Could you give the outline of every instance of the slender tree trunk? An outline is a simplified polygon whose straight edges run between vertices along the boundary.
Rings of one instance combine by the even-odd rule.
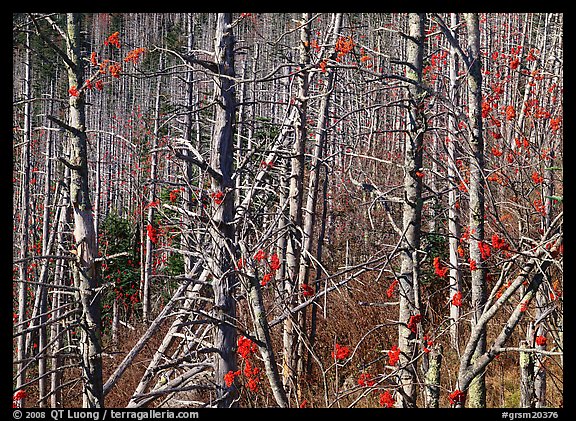
[[[286,297],[284,289],[286,276],[287,272],[286,255],[287,242],[286,235],[280,235],[276,242],[276,252],[281,263],[279,268],[276,272],[276,279],[278,282],[279,287],[274,301],[277,303],[278,312],[277,316],[283,313],[283,309],[284,301]],[[287,176],[288,172],[288,165],[287,160],[279,160],[278,166],[279,170],[282,175],[279,184],[279,211],[282,213],[286,206],[288,198],[288,185],[289,181]],[[284,232],[286,229],[286,217],[281,217],[278,221],[278,232]]]
[[[265,373],[267,377],[275,399],[279,407],[286,408],[290,405],[279,374],[272,343],[270,329],[262,296],[262,291],[258,279],[254,270],[247,268],[248,272],[242,279],[247,294],[257,345],[265,367]]]
[[[49,261],[45,259],[42,263],[40,281],[41,285],[38,286],[39,310],[39,332],[38,349],[44,354],[39,358],[38,365],[38,372],[39,382],[38,386],[39,394],[39,407],[46,407],[46,401],[45,397],[48,389],[48,380],[45,375],[47,365],[46,352],[45,348],[48,341],[47,334],[46,315],[48,308],[48,298],[47,294],[48,290],[47,285],[48,281]],[[52,145],[52,134],[48,133],[46,148],[46,155],[45,166],[46,170],[44,198],[43,226],[42,233],[42,255],[49,255],[53,241],[49,240],[49,232],[51,191],[52,173],[50,160],[52,155],[51,153]],[[57,221],[60,209],[56,213],[56,219]],[[57,205],[57,197],[54,204]]]
[[[546,213],[541,219],[541,225],[543,232],[549,229],[552,219],[552,197],[554,193],[553,171],[551,168],[555,167],[554,153],[548,153],[549,159],[543,172],[542,197]],[[545,408],[547,404],[546,400],[547,370],[543,362],[544,356],[538,353],[533,358],[533,369],[535,408]],[[548,298],[545,290],[541,287],[536,294],[536,308],[535,319],[539,319],[543,316]],[[548,330],[546,323],[539,323],[536,327],[535,337],[540,336],[546,337]],[[545,350],[545,346],[536,344],[536,349]],[[548,270],[544,276],[550,281],[551,276]],[[546,45],[545,36],[545,32],[542,46]]]
[[[309,25],[310,13],[303,13],[300,22],[300,55],[299,64],[300,70],[296,75],[298,86],[298,92],[295,99],[296,115],[294,123],[294,141],[292,149],[289,200],[289,224],[287,248],[287,274],[284,289],[287,308],[292,308],[297,302],[296,294],[299,280],[299,267],[301,256],[301,241],[304,168],[304,147],[307,134],[307,113],[309,74],[304,68],[310,63],[309,49],[310,41],[310,29]],[[295,378],[298,361],[298,344],[296,330],[294,324],[299,324],[299,314],[287,318],[284,323],[283,338],[283,384],[289,390],[296,390],[298,383]]]
[[[26,327],[26,314],[28,295],[27,274],[29,266],[27,262],[28,254],[29,230],[30,165],[31,131],[31,59],[30,48],[26,48],[25,66],[24,92],[23,96],[26,101],[24,107],[24,132],[21,159],[21,168],[22,174],[20,190],[20,213],[21,217],[20,224],[20,258],[23,260],[19,267],[18,306],[18,336],[16,357],[19,362],[17,365],[16,388],[19,389],[25,383],[26,373],[25,368],[26,364],[25,360],[27,353],[26,339],[27,335],[22,332]],[[30,47],[30,34],[27,32],[26,47]],[[21,400],[21,405],[25,406],[25,400]]]
[[[96,139],[96,146],[95,179],[95,186],[94,209],[94,230],[96,234],[96,238],[95,240],[97,250],[100,247],[99,242],[98,235],[100,223],[101,206],[102,200],[101,201],[102,189],[102,138],[99,134]]]
[[[47,365],[45,348],[48,342],[47,335],[46,316],[48,309],[48,287],[49,260],[44,259],[41,264],[41,268],[39,280],[39,284],[36,288],[35,297],[35,301],[32,318],[31,326],[38,326],[38,350],[42,354],[38,356],[38,379],[39,407],[45,407],[48,384],[48,379],[45,375]],[[50,235],[50,211],[51,207],[57,209],[53,218],[58,221],[61,209],[57,207],[58,195],[60,191],[60,185],[56,190],[54,207],[50,203],[52,198],[51,187],[52,180],[53,138],[52,131],[48,131],[45,148],[45,179],[43,205],[42,228],[42,255],[49,255],[56,236],[55,230]],[[54,104],[50,103],[48,114],[52,114]],[[30,331],[30,337],[36,334],[35,330]],[[51,87],[53,96],[54,85],[52,83]]]
[[[484,144],[482,130],[482,117],[481,113],[482,95],[482,80],[481,65],[479,17],[477,13],[466,13],[465,18],[468,31],[468,44],[470,68],[468,72],[467,81],[469,93],[468,108],[471,131],[469,140],[470,152],[469,214],[469,226],[470,234],[469,251],[471,262],[475,262],[476,269],[471,268],[472,312],[472,329],[476,325],[483,312],[486,301],[486,268],[479,245],[484,242],[484,216],[485,212],[484,195]],[[468,392],[469,407],[483,408],[486,404],[486,390],[484,373],[479,373],[478,377],[473,381]],[[476,358],[484,353],[486,349],[486,332],[483,328],[473,358]]]
[[[51,327],[51,337],[56,339],[51,348],[52,352],[52,368],[53,372],[51,376],[51,408],[62,407],[64,403],[62,399],[62,390],[60,386],[62,382],[63,374],[59,368],[65,359],[61,356],[64,340],[62,333],[62,327],[60,323],[53,323]],[[62,250],[70,249],[66,239],[68,235],[64,235],[71,223],[71,209],[69,197],[69,192],[70,168],[63,165],[63,172],[61,184],[65,186],[63,190],[62,198],[59,204],[61,210],[57,224],[57,239],[56,256],[62,256]],[[67,269],[64,260],[60,259],[56,259],[55,265],[54,284],[56,288],[60,285],[65,285],[65,278],[67,274]],[[58,309],[68,302],[66,294],[61,294],[60,290],[56,289],[52,301],[52,308]],[[54,313],[53,317],[58,319],[61,309]]]
[[[193,116],[193,108],[195,103],[194,80],[194,73],[192,69],[189,69],[186,74],[186,106],[185,127],[184,138],[192,144],[193,136],[193,131],[195,122]],[[188,183],[188,187],[185,191],[185,207],[191,214],[194,208],[195,196],[193,185],[194,168],[192,162],[185,161],[185,179]],[[194,44],[194,35],[193,31],[194,27],[194,16],[191,12],[188,16],[188,23],[187,48],[188,54],[191,54]],[[182,247],[187,250],[192,248],[193,240],[193,235],[188,228],[182,235]],[[187,276],[190,276],[194,262],[190,255],[184,254],[184,270]],[[193,222],[189,217],[187,227],[193,226]],[[189,154],[188,148],[182,151],[184,156]]]
[[[534,388],[535,408],[547,408],[546,395],[546,368],[543,361],[545,357],[541,354],[536,354],[533,366],[534,374],[533,378],[534,380],[533,386]],[[536,348],[540,350],[545,350],[545,346],[541,345],[536,345]],[[547,332],[538,331],[537,329],[537,333],[545,333]]]
[[[449,159],[448,164],[448,176],[450,188],[448,199],[449,254],[450,266],[449,274],[450,280],[449,290],[450,310],[450,335],[452,346],[457,349],[458,347],[458,338],[460,311],[460,307],[452,304],[452,299],[457,292],[461,290],[461,272],[459,267],[458,254],[458,249],[460,234],[459,212],[457,207],[458,199],[458,169],[456,165],[457,155],[457,134],[458,132],[456,116],[451,112],[448,118],[448,137],[449,141],[447,146]],[[449,97],[452,104],[457,105],[459,102],[458,85],[458,72],[459,66],[457,53],[451,43],[449,57],[450,79],[450,84]],[[458,24],[458,14],[451,12],[451,28],[455,28]],[[457,41],[457,34],[455,30],[451,30],[452,35]]]
[[[316,260],[321,262],[323,251],[323,245],[326,238],[327,228],[327,216],[329,204],[328,203],[328,189],[329,175],[328,172],[325,176],[323,183],[323,200],[321,224],[316,253]],[[310,349],[313,350],[316,339],[317,325],[317,316],[318,306],[312,303],[311,316],[311,322],[309,338],[310,350],[308,351],[307,360],[306,374],[309,375],[312,373],[312,360],[313,360]],[[314,281],[314,289],[317,294],[320,290],[320,283],[321,273],[320,268],[317,268]]]
[[[419,304],[415,298],[418,294],[418,280],[413,275],[418,272],[419,263],[417,257],[417,253],[420,248],[422,204],[422,179],[415,174],[422,168],[422,149],[425,126],[422,110],[423,91],[419,85],[422,79],[424,30],[425,15],[421,14],[411,13],[409,17],[409,37],[407,41],[407,64],[406,76],[415,83],[409,86],[409,98],[407,127],[404,162],[405,174],[404,183],[403,220],[403,230],[405,234],[401,240],[401,272],[399,278],[400,301],[399,305],[398,346],[401,351],[399,373],[401,386],[403,393],[396,401],[398,407],[416,407],[416,372],[415,365],[412,361],[417,349],[415,338],[418,323],[408,326],[415,316],[419,314]]]
[[[146,235],[146,248],[143,275],[142,295],[143,313],[143,318],[145,322],[149,320],[150,316],[150,287],[153,263],[153,258],[154,244],[149,235]],[[158,77],[157,81],[155,103],[155,113],[152,150],[156,150],[158,143],[159,132],[160,102],[162,77]],[[156,195],[157,159],[157,152],[153,151],[151,155],[150,180],[148,198],[148,203],[154,202]],[[155,210],[155,206],[149,206],[147,214],[147,224],[151,224],[154,230],[156,229],[154,220]],[[159,67],[162,68],[162,56],[161,54]]]
[[[310,165],[311,168],[307,193],[305,210],[303,216],[302,255],[300,261],[299,276],[298,278],[300,282],[307,283],[308,275],[311,263],[311,258],[313,239],[313,232],[316,213],[316,207],[320,177],[320,172],[326,140],[326,128],[330,103],[330,96],[334,87],[335,75],[334,68],[330,67],[326,72],[326,83],[320,106],[319,118],[317,124],[314,142],[314,147]],[[339,13],[334,16],[334,23],[332,41],[335,45],[342,22],[342,14]],[[332,51],[333,57],[336,53]]]
[[[326,73],[326,79],[325,86],[319,110],[319,116],[316,128],[314,143],[314,147],[310,164],[310,168],[309,183],[306,198],[306,204],[303,216],[302,239],[302,246],[298,280],[300,284],[308,284],[308,279],[312,258],[313,235],[316,213],[316,206],[320,179],[320,175],[327,135],[326,134],[331,94],[334,88],[335,78],[335,72],[334,68],[329,68]],[[341,29],[342,21],[342,14],[338,13],[333,16],[333,31],[331,44],[335,45],[336,41]],[[300,377],[303,372],[304,354],[304,344],[302,338],[299,342],[297,376]],[[301,322],[301,331],[305,332],[306,311],[302,311],[300,316]],[[333,48],[331,55],[334,60],[336,53]],[[316,273],[320,272],[320,268],[316,266]]]

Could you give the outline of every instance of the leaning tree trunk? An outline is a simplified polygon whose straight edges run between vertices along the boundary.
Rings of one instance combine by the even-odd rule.
[[[331,94],[334,88],[335,80],[335,68],[329,68],[326,72],[326,82],[320,106],[318,119],[314,141],[314,147],[310,165],[310,172],[309,181],[306,199],[306,204],[303,217],[302,238],[302,246],[298,280],[302,284],[308,284],[308,278],[310,270],[312,255],[313,236],[320,179],[320,170],[323,162],[323,158],[327,135],[327,126],[329,115],[329,111]],[[342,13],[336,13],[334,17],[332,40],[334,46],[341,30],[342,20]],[[297,376],[301,376],[303,372],[304,362],[303,356],[305,351],[303,341],[299,340],[299,358],[297,368]],[[301,318],[305,323],[306,317],[306,310],[301,313]],[[331,53],[332,59],[336,59],[336,52],[334,47]],[[320,272],[320,268],[316,267],[316,273]]]
[[[484,263],[480,247],[484,240],[484,167],[484,147],[482,131],[482,116],[481,112],[482,96],[482,78],[481,69],[479,17],[477,13],[467,13],[465,16],[468,33],[468,43],[470,68],[468,72],[467,81],[469,93],[468,107],[470,127],[470,135],[469,139],[470,153],[469,213],[469,224],[470,236],[469,249],[471,269],[472,329],[476,325],[484,310],[486,299],[486,267]],[[471,384],[467,394],[470,407],[483,408],[486,404],[486,396],[485,377],[484,373],[479,373],[477,377]],[[482,329],[473,358],[477,358],[486,351],[486,330]]]
[[[240,281],[243,285],[249,306],[254,328],[254,334],[256,341],[265,369],[265,373],[268,379],[274,397],[279,407],[285,408],[289,407],[288,399],[280,377],[273,348],[271,335],[262,294],[262,288],[259,282],[257,271],[252,267],[248,266],[245,274],[240,274]],[[240,245],[243,255],[246,255],[246,248],[241,240]]]
[[[54,408],[63,407],[62,392],[63,370],[60,368],[66,359],[63,355],[64,343],[64,339],[62,334],[64,327],[59,323],[52,323],[51,330],[52,344],[50,349],[52,357],[51,362],[51,397],[50,406]],[[65,284],[65,279],[69,278],[68,274],[67,265],[63,259],[57,258],[55,263],[54,278],[53,284],[56,289],[51,299],[52,309],[56,309],[53,314],[53,318],[57,319],[66,311],[64,307],[71,304],[67,294],[58,288]],[[61,257],[68,244],[69,238],[65,233],[71,222],[71,209],[69,198],[68,189],[63,189],[63,193],[60,199],[57,203],[61,210],[57,220],[55,229],[57,233],[57,245],[55,249],[57,257]],[[63,186],[67,184],[70,177],[70,169],[62,164],[63,170],[61,177]]]
[[[195,101],[194,76],[194,71],[191,67],[186,73],[186,91],[185,102],[186,110],[184,132],[184,138],[191,144],[193,143],[195,120],[193,112]],[[194,212],[195,202],[195,193],[193,188],[194,166],[193,162],[185,161],[184,166],[185,181],[187,179],[187,187],[184,192],[185,202],[184,206],[190,216]],[[194,43],[194,13],[188,14],[187,35],[187,53],[192,54]],[[195,235],[187,230],[182,230],[181,238],[182,248],[187,250],[192,249]],[[185,276],[191,276],[192,270],[196,259],[187,254],[183,255]],[[193,218],[188,215],[186,224],[193,225]],[[189,149],[182,149],[182,155],[189,155]],[[197,137],[200,134],[196,133]]]
[[[48,289],[49,259],[44,259],[41,264],[39,283],[36,287],[33,311],[30,326],[29,338],[37,336],[38,344],[38,407],[45,407],[48,383],[46,355],[46,349],[48,340],[47,335],[48,307]],[[50,221],[53,219],[57,221],[62,208],[57,207],[58,196],[60,185],[58,185],[55,195],[54,205],[51,205],[52,164],[53,158],[52,149],[53,141],[52,131],[48,131],[47,136],[45,154],[45,166],[46,170],[44,184],[44,190],[42,224],[42,256],[49,255],[56,235],[55,229],[50,235]],[[51,114],[53,110],[53,104],[50,102],[48,113]],[[50,208],[56,209],[55,216],[50,214]],[[54,87],[52,84],[51,88],[53,92]],[[31,343],[31,339],[26,342]]]
[[[83,407],[96,408],[103,406],[101,345],[100,295],[96,292],[97,284],[97,275],[95,261],[97,254],[96,241],[88,181],[87,144],[84,91],[80,90],[77,96],[69,95],[69,121],[67,127],[69,133],[70,155],[66,164],[71,168],[70,193],[74,224],[74,235],[76,260],[73,266],[74,285],[79,288],[79,295],[81,306],[81,318],[79,322],[81,330],[80,346],[83,387]],[[68,81],[70,88],[82,86],[85,80],[83,60],[80,53],[81,46],[80,35],[80,14],[70,13],[67,17],[67,29]]]
[[[209,230],[212,241],[212,255],[210,266],[214,279],[212,283],[214,296],[213,318],[218,321],[214,346],[217,350],[214,366],[215,383],[217,388],[218,407],[228,407],[237,406],[235,391],[227,387],[223,376],[230,371],[236,371],[236,334],[234,326],[236,315],[236,308],[232,294],[235,283],[235,276],[233,272],[234,242],[234,181],[232,180],[234,147],[233,138],[233,129],[236,106],[235,100],[234,69],[234,48],[235,42],[232,30],[230,13],[219,13],[217,20],[217,27],[215,37],[215,60],[218,71],[215,81],[217,100],[216,111],[211,150],[211,166],[217,174],[213,174],[211,185],[214,194],[212,223]]]
[[[503,349],[504,344],[509,340],[525,312],[523,308],[530,305],[542,283],[545,278],[542,274],[551,266],[551,260],[542,260],[547,251],[543,248],[539,248],[533,253],[527,253],[528,260],[521,268],[519,273],[499,299],[494,303],[480,316],[470,334],[467,345],[461,355],[458,377],[458,390],[470,392],[471,384],[485,372],[487,366]],[[497,334],[490,348],[481,355],[475,354],[479,342],[484,335],[488,323],[522,286],[526,285],[525,291],[521,294],[519,302]],[[548,232],[550,239],[555,238],[549,252],[554,253],[558,251],[563,239],[560,234],[562,214],[554,220],[555,227]],[[533,275],[531,281],[528,280],[532,272],[537,270],[539,272]],[[462,407],[464,403],[459,403],[455,407]]]
[[[416,173],[422,169],[422,149],[425,126],[424,117],[422,111],[423,91],[421,87],[423,62],[424,22],[425,18],[423,14],[412,13],[409,17],[409,37],[407,41],[407,78],[414,82],[409,85],[409,97],[407,127],[404,157],[405,178],[404,182],[403,225],[404,236],[401,240],[401,272],[399,278],[400,295],[399,310],[398,347],[401,351],[399,375],[402,392],[396,406],[403,407],[414,407],[416,403],[416,370],[413,358],[417,351],[416,340],[416,329],[412,324],[409,328],[410,322],[419,319],[413,317],[419,314],[419,304],[415,298],[418,286],[418,281],[414,275],[418,273],[418,264],[417,253],[420,247],[422,202],[422,180]]]

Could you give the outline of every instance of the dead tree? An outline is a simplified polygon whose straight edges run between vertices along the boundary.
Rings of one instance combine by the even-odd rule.
[[[416,369],[413,361],[417,350],[415,339],[420,316],[419,289],[418,275],[419,271],[418,253],[420,248],[422,204],[422,179],[416,174],[422,168],[423,141],[426,128],[422,108],[425,93],[421,87],[423,60],[424,25],[425,15],[412,13],[409,17],[409,34],[407,38],[407,77],[411,82],[408,88],[407,123],[407,131],[405,135],[404,165],[405,171],[404,181],[403,220],[403,236],[400,243],[401,269],[398,279],[400,295],[399,309],[398,348],[402,351],[400,355],[399,384],[402,389],[401,398],[396,401],[399,407],[414,407],[416,403]]]
[[[484,143],[482,129],[482,84],[479,18],[478,14],[470,13],[465,15],[468,32],[469,68],[467,79],[469,93],[468,106],[470,130],[469,140],[470,154],[469,213],[469,227],[470,233],[469,252],[471,261],[470,266],[472,282],[472,306],[473,310],[472,327],[476,328],[478,319],[482,316],[486,300],[486,269],[481,249],[484,241],[484,216],[485,212],[484,195]],[[470,407],[486,407],[486,391],[484,373],[479,373],[468,392],[468,401]],[[484,354],[486,347],[486,331],[480,327],[474,358]]]
[[[79,324],[81,330],[80,347],[83,388],[83,406],[89,408],[98,408],[103,406],[102,376],[102,349],[100,305],[100,296],[97,290],[98,284],[98,277],[95,260],[98,254],[90,194],[88,170],[88,156],[86,126],[85,92],[82,88],[85,82],[84,59],[81,53],[80,14],[70,13],[66,16],[66,32],[58,28],[66,43],[66,52],[61,49],[47,37],[43,33],[36,24],[38,33],[62,59],[67,70],[69,91],[68,112],[68,123],[51,116],[47,117],[66,131],[68,135],[69,156],[60,159],[70,170],[70,179],[69,192],[74,228],[73,235],[75,244],[73,252],[76,258],[72,268],[74,282],[78,292],[77,297],[80,303],[81,313]]]

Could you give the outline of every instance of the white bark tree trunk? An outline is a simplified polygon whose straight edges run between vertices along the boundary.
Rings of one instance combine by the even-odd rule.
[[[418,280],[414,275],[418,273],[419,264],[417,254],[420,248],[422,203],[422,179],[415,173],[421,170],[422,164],[422,148],[425,129],[425,123],[422,109],[423,91],[419,85],[422,81],[424,26],[425,15],[421,14],[411,13],[409,17],[409,37],[407,41],[407,67],[406,74],[407,78],[413,81],[409,86],[407,129],[405,136],[404,167],[403,234],[401,241],[401,271],[399,277],[399,291],[400,295],[399,308],[398,347],[401,351],[400,357],[399,382],[403,392],[396,401],[397,407],[416,407],[416,369],[413,359],[417,351],[416,340],[419,322],[412,329],[408,327],[412,317],[420,315],[419,304],[416,299],[419,287]]]
[[[458,141],[456,136],[458,131],[456,116],[451,112],[448,119],[448,137],[449,141],[447,146],[448,152],[448,179],[450,187],[448,198],[448,218],[449,240],[449,254],[450,268],[449,273],[450,327],[450,335],[452,346],[458,350],[458,338],[460,311],[460,307],[452,304],[452,300],[455,294],[461,290],[461,271],[459,266],[458,253],[458,248],[460,236],[459,210],[457,209],[458,197],[458,169],[456,165],[457,155],[457,147]],[[450,79],[449,99],[455,105],[459,104],[458,83],[458,70],[459,68],[457,52],[451,43],[449,57]],[[455,13],[451,13],[451,28],[455,28],[458,24],[458,15]],[[457,35],[455,31],[451,30],[452,35],[457,41]]]
[[[303,13],[300,22],[300,50],[299,64],[300,70],[296,75],[298,91],[294,100],[296,111],[294,123],[294,141],[292,149],[289,200],[289,225],[287,247],[287,274],[284,288],[286,308],[292,308],[297,301],[302,235],[301,236],[302,222],[303,185],[304,177],[304,146],[307,135],[307,113],[309,74],[305,68],[310,62],[309,48],[310,42],[310,13]],[[298,361],[298,345],[297,330],[294,325],[299,324],[300,314],[285,319],[283,330],[283,382],[288,391],[297,390],[298,383],[295,379]]]
[[[486,301],[486,267],[483,260],[480,245],[484,240],[484,216],[485,212],[484,195],[484,143],[482,131],[482,116],[481,112],[482,98],[482,84],[479,17],[478,13],[466,13],[465,18],[468,31],[468,46],[470,67],[467,78],[468,90],[468,108],[470,128],[469,144],[470,148],[470,160],[469,207],[469,227],[470,233],[469,252],[470,258],[476,265],[475,271],[471,266],[472,325],[472,329],[476,326],[478,320],[482,315]],[[484,373],[479,373],[468,391],[468,401],[470,407],[483,408],[486,404],[486,390]],[[486,331],[482,329],[476,347],[475,358],[483,354],[486,349]]]

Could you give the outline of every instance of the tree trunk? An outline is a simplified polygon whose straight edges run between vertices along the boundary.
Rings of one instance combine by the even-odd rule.
[[[318,191],[320,180],[320,171],[322,166],[323,158],[327,135],[326,131],[327,127],[331,93],[334,89],[335,77],[335,69],[331,67],[326,72],[326,82],[319,110],[319,114],[314,141],[314,147],[310,164],[310,169],[309,182],[306,199],[306,204],[303,216],[302,237],[302,246],[298,280],[299,284],[308,284],[308,279],[312,258],[313,233],[314,229]],[[333,30],[331,44],[335,45],[341,29],[342,21],[342,14],[338,13],[333,16]],[[304,360],[303,355],[305,351],[302,338],[299,342],[297,377],[300,377],[303,372],[303,366]],[[305,331],[306,311],[302,311],[300,318],[302,320],[301,327],[303,332]],[[336,52],[334,47],[331,52],[332,59],[336,58]],[[316,274],[321,270],[316,264]]]
[[[404,235],[401,241],[401,271],[399,279],[400,300],[399,304],[398,347],[401,351],[399,372],[400,380],[400,385],[403,391],[396,403],[400,407],[416,407],[416,370],[413,358],[417,350],[416,341],[416,325],[412,329],[408,327],[412,317],[420,314],[419,305],[415,298],[418,287],[418,280],[414,278],[414,272],[418,273],[419,262],[416,255],[420,248],[422,201],[422,179],[415,174],[422,168],[422,149],[425,124],[422,111],[423,91],[420,86],[422,79],[424,28],[425,15],[412,13],[409,17],[409,37],[407,41],[407,78],[413,81],[409,86],[409,99],[404,161],[405,175],[404,180],[403,229]]]
[[[103,406],[102,380],[101,338],[100,296],[95,290],[98,284],[95,262],[97,255],[92,209],[89,194],[87,155],[87,145],[84,92],[82,90],[77,96],[69,95],[69,124],[70,155],[68,163],[71,167],[70,198],[73,210],[76,263],[73,267],[75,283],[78,288],[82,311],[80,323],[81,335],[82,378],[84,383],[83,394],[83,406],[89,408],[98,408]],[[80,35],[80,15],[69,13],[67,17],[67,53],[73,67],[68,66],[68,81],[70,88],[81,86],[84,82],[84,65],[80,53],[81,46]]]
[[[554,181],[552,168],[555,166],[554,153],[548,153],[549,159],[543,172],[542,195],[543,201],[545,205],[546,214],[541,219],[541,225],[544,232],[549,228],[552,220],[552,199],[554,192]],[[533,359],[533,366],[534,390],[535,408],[544,408],[547,406],[546,397],[546,385],[547,381],[546,372],[547,371],[543,361],[545,357],[541,354],[536,354]],[[542,288],[536,292],[536,308],[535,319],[539,320],[542,317],[548,301],[548,298],[545,290]],[[546,323],[539,323],[536,327],[535,337],[540,336],[546,337],[548,330]],[[549,283],[551,279],[550,272],[546,272],[545,276]],[[545,350],[545,346],[536,345],[537,349]],[[542,45],[547,45],[544,40]]]
[[[471,261],[475,262],[477,268],[471,271],[472,329],[476,325],[483,312],[486,301],[486,269],[480,249],[480,244],[484,242],[484,164],[484,146],[482,130],[482,116],[481,112],[482,98],[482,85],[479,18],[478,13],[466,13],[465,18],[468,31],[468,43],[470,68],[467,77],[467,81],[469,93],[468,108],[471,130],[469,139],[470,153],[469,213],[469,225],[470,235],[469,252]],[[469,407],[483,408],[486,404],[486,390],[484,373],[479,373],[477,378],[472,383],[468,392]],[[483,328],[473,357],[475,358],[483,354],[486,349],[486,332]]]
[[[297,302],[297,291],[299,280],[299,267],[301,256],[301,241],[304,168],[304,147],[307,135],[306,127],[309,78],[308,71],[304,68],[310,64],[309,50],[310,38],[310,13],[303,13],[300,22],[300,53],[299,66],[300,70],[296,75],[298,86],[298,92],[295,99],[296,117],[294,123],[294,141],[292,149],[289,200],[289,225],[287,247],[287,274],[284,289],[286,306],[291,309]],[[298,361],[298,344],[296,330],[294,324],[299,324],[300,314],[286,318],[284,323],[283,336],[283,382],[288,391],[295,390],[298,383],[295,378]]]
[[[150,180],[148,198],[148,203],[153,202],[156,198],[157,157],[156,151],[158,142],[159,132],[160,103],[161,87],[162,77],[158,77],[157,81],[155,103],[155,110],[154,127],[152,137],[152,147],[150,173]],[[153,258],[154,244],[149,235],[145,235],[145,256],[143,272],[142,295],[143,315],[143,319],[146,323],[150,318],[150,287],[153,263]],[[150,223],[155,230],[156,228],[154,220],[155,210],[155,206],[148,206],[146,225]],[[159,60],[159,68],[162,68],[162,53]],[[147,229],[145,225],[142,229]]]
[[[448,118],[448,143],[447,147],[448,151],[448,178],[450,189],[448,197],[448,218],[450,271],[449,269],[450,334],[451,343],[454,348],[458,350],[458,338],[460,311],[460,307],[452,304],[452,299],[457,292],[461,290],[461,272],[459,267],[458,254],[457,250],[459,245],[460,233],[459,212],[457,208],[458,198],[458,169],[456,165],[457,155],[457,146],[458,142],[457,135],[458,132],[456,116],[451,111]],[[450,86],[449,97],[452,104],[457,105],[460,100],[458,92],[458,73],[459,65],[457,52],[451,43],[449,57],[450,79]],[[451,13],[451,28],[455,28],[458,24],[458,15],[455,13]],[[457,41],[457,34],[454,29],[450,31],[452,35]]]
[[[262,291],[258,279],[254,270],[247,266],[247,271],[246,275],[241,275],[245,290],[246,290],[256,339],[256,342],[265,367],[265,372],[267,377],[275,399],[279,407],[286,408],[290,405],[279,374],[271,339],[270,329],[262,296]]]
[[[426,408],[439,408],[440,396],[440,385],[441,373],[442,353],[443,349],[441,344],[435,344],[429,354],[429,364],[425,379],[426,387]]]
[[[62,364],[65,358],[61,355],[64,342],[62,335],[63,328],[60,323],[54,323],[51,327],[51,337],[57,340],[51,345],[52,357],[51,394],[51,407],[56,408],[64,406],[61,386],[63,374],[59,368]],[[56,231],[57,233],[57,239],[56,256],[62,256],[62,250],[68,249],[67,237],[64,233],[71,222],[71,210],[68,189],[64,187],[62,198],[59,204],[61,211],[58,219]],[[54,284],[56,288],[61,285],[65,285],[65,279],[67,274],[65,261],[61,259],[56,259],[56,265],[54,277]],[[52,309],[58,309],[68,302],[66,294],[62,294],[58,288],[53,295],[52,302]],[[70,178],[70,168],[63,165],[63,172],[61,184],[68,185]],[[61,310],[56,310],[53,317],[58,318]]]
[[[520,352],[519,356],[520,376],[520,408],[534,408],[534,363],[533,354],[529,352]],[[520,344],[520,348],[527,348],[528,345],[527,341],[523,340]]]
[[[189,69],[186,73],[186,95],[185,100],[186,108],[184,137],[191,145],[193,140],[193,131],[195,123],[193,114],[193,110],[195,102],[194,79],[194,73],[193,69]],[[192,162],[185,161],[184,164],[185,179],[187,183],[187,188],[185,191],[185,207],[191,215],[194,209],[195,195],[192,185],[193,186],[194,167]],[[187,53],[191,55],[194,44],[194,13],[188,14],[187,39]],[[187,230],[183,230],[182,235],[182,248],[186,250],[191,249],[193,244],[193,234]],[[191,272],[194,262],[190,255],[184,254],[184,271],[187,276],[191,276]],[[187,220],[190,227],[194,224],[191,217]],[[182,155],[188,155],[190,150],[184,149]]]
[[[49,259],[43,259],[41,266],[39,284],[36,289],[35,296],[35,301],[31,325],[38,325],[38,348],[40,355],[38,355],[38,380],[39,407],[46,407],[46,399],[48,384],[48,376],[45,375],[47,366],[46,349],[45,349],[48,342],[47,331],[48,295],[48,289]],[[44,166],[46,169],[46,174],[44,182],[44,193],[42,223],[42,256],[49,255],[56,236],[57,222],[51,235],[50,232],[50,223],[51,219],[50,212],[51,207],[57,210],[52,218],[58,222],[62,208],[57,207],[58,197],[60,190],[60,185],[58,185],[54,196],[54,206],[50,203],[52,198],[51,187],[52,182],[53,138],[52,131],[48,131],[45,148],[45,159]],[[53,103],[50,103],[48,113],[52,115],[53,107]],[[54,94],[54,84],[51,85],[52,97]],[[35,334],[34,329],[31,334]]]
[[[323,244],[326,239],[328,212],[328,186],[329,174],[326,174],[323,183],[323,201],[321,223],[316,252],[316,260],[321,262],[323,251]],[[311,323],[309,337],[309,344],[310,348],[307,355],[306,375],[312,375],[312,352],[316,341],[318,305],[312,303],[311,316]],[[314,281],[314,290],[317,294],[320,290],[320,283],[321,273],[320,268],[317,268]]]
[[[235,282],[235,275],[233,271],[234,243],[234,183],[232,179],[234,150],[233,135],[234,116],[236,111],[234,78],[234,48],[235,42],[232,30],[230,13],[218,13],[215,41],[215,57],[219,76],[215,76],[215,83],[217,98],[215,121],[212,140],[211,167],[221,175],[219,179],[212,177],[212,189],[214,195],[223,195],[221,204],[218,200],[213,201],[213,212],[210,233],[212,240],[212,257],[210,264],[213,277],[214,306],[212,315],[219,323],[216,328],[216,336],[214,346],[218,350],[215,359],[214,375],[217,388],[218,407],[237,407],[235,392],[226,386],[224,375],[230,371],[236,371],[236,332],[234,326],[236,315],[236,307],[232,295]]]
[[[21,211],[20,230],[20,251],[19,256],[22,260],[19,269],[18,304],[18,336],[16,357],[18,361],[16,368],[17,372],[16,381],[16,389],[20,389],[25,382],[26,376],[26,364],[25,360],[27,353],[26,339],[27,335],[22,332],[26,327],[26,313],[28,294],[27,275],[28,269],[27,256],[28,258],[29,228],[30,169],[31,117],[31,58],[30,49],[26,47],[24,91],[23,97],[27,100],[24,106],[24,138],[21,157],[21,167],[22,175],[20,189],[20,196],[21,200],[20,207]],[[26,40],[27,47],[30,45],[30,36],[28,32]],[[21,400],[21,405],[25,406],[25,401]]]

